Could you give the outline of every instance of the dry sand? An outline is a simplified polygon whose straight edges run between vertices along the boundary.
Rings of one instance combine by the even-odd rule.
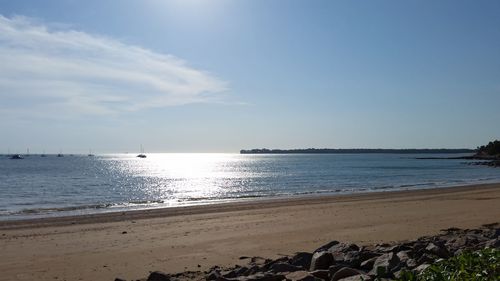
[[[143,211],[15,222],[0,222],[0,280],[112,280],[116,277],[135,279],[147,277],[149,271],[160,270],[173,273],[188,270],[204,270],[214,265],[231,265],[237,263],[240,256],[258,256],[274,258],[281,254],[292,254],[298,251],[310,251],[324,243],[334,240],[351,241],[360,244],[405,240],[438,233],[440,229],[452,227],[475,228],[483,224],[500,221],[500,184],[485,185],[414,191],[372,193],[355,195],[265,200],[198,207],[173,208]]]

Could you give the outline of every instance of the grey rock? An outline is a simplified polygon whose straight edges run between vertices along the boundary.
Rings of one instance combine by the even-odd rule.
[[[396,254],[398,257],[400,261],[406,263],[407,260],[410,259],[409,253],[411,252],[408,250],[404,250],[406,251],[401,251]]]
[[[355,251],[350,251],[346,253],[345,252],[343,259],[343,263],[348,266],[350,267],[354,267],[355,268],[360,266],[360,256],[359,252]],[[335,261],[337,261],[336,259]]]
[[[372,269],[374,264],[378,257],[377,256],[372,258],[371,258],[362,262],[360,266],[361,269],[366,270],[368,271]]]
[[[419,264],[428,263],[432,263],[436,260],[433,256],[426,254],[421,255],[417,260],[418,265]]]
[[[497,237],[496,239],[492,239],[487,241],[484,245],[485,247],[494,248],[500,248],[500,238]]]
[[[309,272],[305,271],[295,271],[297,272],[290,273],[286,275],[285,276],[286,280],[295,281],[322,281],[322,279],[320,279],[310,274]]]
[[[286,263],[282,263],[276,263],[271,266],[269,270],[269,272],[275,273],[292,272],[298,271],[302,270],[302,268]]]
[[[291,264],[295,266],[301,267],[304,269],[309,269],[310,267],[313,254],[305,252],[298,252],[293,256],[289,262]]]
[[[170,275],[167,274],[163,272],[159,271],[154,271],[153,273],[152,271],[147,279],[147,281],[170,281],[171,279]]]
[[[372,279],[369,275],[363,274],[360,274],[356,275],[340,279],[337,281],[371,281]]]
[[[334,261],[333,256],[330,252],[324,251],[322,252],[317,252],[313,254],[309,271],[312,271],[320,269],[328,269],[330,265],[332,265]]]
[[[447,249],[443,246],[436,245],[435,243],[429,243],[427,247],[424,249],[428,252],[437,256],[441,258],[447,258],[451,255],[450,254]]]
[[[238,269],[234,269],[236,270],[232,270],[224,271],[220,272],[220,275],[225,278],[235,278],[239,276],[240,274],[237,273]]]
[[[220,272],[216,270],[212,270],[209,274],[206,275],[205,279],[208,281],[216,280],[220,278],[221,277],[221,273]]]
[[[364,273],[360,271],[349,267],[344,267],[339,270],[332,276],[330,280],[333,281],[335,281],[348,277],[362,274]]]
[[[282,257],[275,260],[270,260],[266,262],[263,266],[264,271],[266,271],[270,269],[272,265],[276,264],[277,263],[286,263],[290,260],[289,259],[288,257]]]
[[[247,276],[242,276],[235,278],[229,279],[227,280],[234,281],[280,281],[284,279],[285,277],[284,275],[278,274],[264,273],[260,272],[255,274]]]
[[[399,245],[388,246],[390,247],[381,248],[380,251],[387,253],[391,252],[396,253],[402,251],[412,250],[411,249],[409,246],[402,244],[397,244]]]
[[[332,253],[339,252],[346,253],[352,251],[359,251],[359,247],[355,244],[349,243],[338,243],[329,248],[328,251]]]
[[[379,254],[373,251],[367,249],[363,247],[364,248],[359,251],[360,259],[361,263],[362,262],[372,258],[380,256],[382,254]]]
[[[309,273],[311,274],[311,275],[320,279],[325,280],[329,280],[329,270],[316,270]]]
[[[335,264],[331,266],[330,265],[329,270],[328,268],[330,278],[338,271],[346,266],[342,265],[343,264]]]
[[[243,267],[239,267],[233,270],[234,273],[235,271],[235,274],[239,276],[241,275],[245,275],[245,274],[248,270],[248,268],[244,266]]]
[[[328,250],[335,245],[341,243],[338,241],[334,240],[320,247],[314,251],[314,253],[319,252],[327,251]]]
[[[395,254],[391,252],[382,255],[375,260],[372,270],[370,271],[370,275],[374,275],[380,277],[385,277],[389,275],[391,271],[397,267],[399,263],[399,259],[396,254]]]
[[[258,272],[261,272],[262,270],[259,266],[255,265],[254,265],[249,268],[243,273],[241,274],[245,276],[252,275]]]
[[[419,274],[429,267],[431,265],[429,264],[422,264],[412,270],[414,271],[414,272],[418,274]]]
[[[414,259],[408,259],[406,262],[406,266],[410,269],[412,269],[418,266],[418,264],[416,260]]]

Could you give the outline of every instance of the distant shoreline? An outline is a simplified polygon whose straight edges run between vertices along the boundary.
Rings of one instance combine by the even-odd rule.
[[[329,149],[325,148],[319,149],[315,148],[301,149],[268,149],[265,148],[261,149],[250,149],[246,150],[244,149],[240,150],[240,154],[364,154],[368,153],[373,154],[384,154],[382,153],[391,154],[444,154],[467,153],[475,153],[477,150],[469,149]]]

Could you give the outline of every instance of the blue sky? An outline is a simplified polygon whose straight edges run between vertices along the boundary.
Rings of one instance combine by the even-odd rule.
[[[56,151],[85,152],[90,148],[97,152],[137,151],[141,142],[148,152],[236,152],[242,148],[294,148],[317,147],[342,148],[406,148],[475,147],[500,136],[500,16],[500,1],[212,1],[190,0],[166,1],[6,1],[0,0],[0,151]]]

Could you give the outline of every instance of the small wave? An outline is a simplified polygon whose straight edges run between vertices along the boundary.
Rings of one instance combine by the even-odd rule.
[[[428,183],[423,183],[407,184],[399,185],[400,188],[417,187],[422,186],[433,186],[437,184],[435,183],[432,182]]]

